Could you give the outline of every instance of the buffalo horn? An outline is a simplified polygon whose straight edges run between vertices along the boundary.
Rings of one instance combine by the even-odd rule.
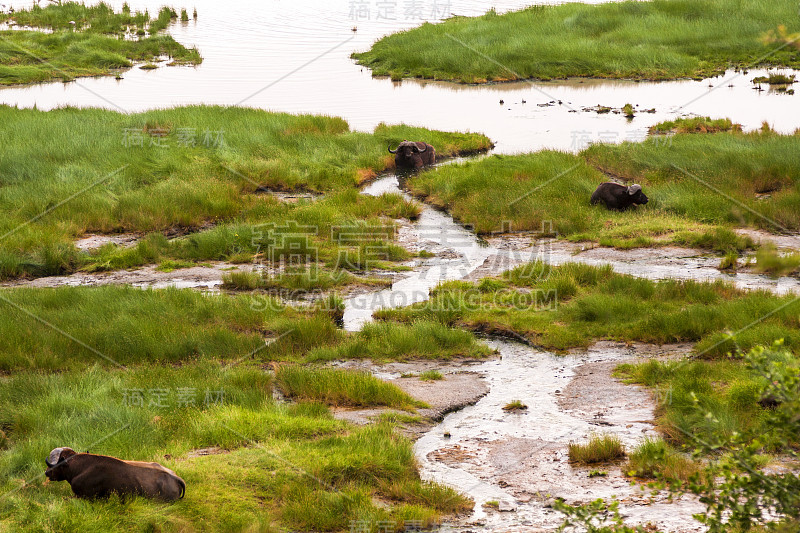
[[[46,462],[47,467],[54,467],[58,462],[63,448],[54,448],[50,453]]]

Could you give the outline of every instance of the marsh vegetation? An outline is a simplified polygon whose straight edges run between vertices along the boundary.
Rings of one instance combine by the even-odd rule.
[[[466,83],[575,77],[620,78],[659,80],[682,78],[704,78],[719,74],[732,67],[751,67],[755,65],[799,66],[794,48],[772,44],[768,36],[781,26],[785,34],[797,31],[796,6],[792,0],[777,0],[766,4],[733,0],[715,0],[693,3],[677,0],[658,0],[650,2],[623,1],[592,5],[573,3],[555,6],[536,6],[501,15],[492,10],[480,17],[453,17],[440,24],[424,24],[417,28],[383,37],[366,52],[352,54],[359,63],[372,69],[374,76],[390,76],[394,79],[413,77],[453,80]]]
[[[181,530],[199,525],[218,531],[238,531],[279,526],[298,530],[343,531],[356,522],[413,521],[431,526],[443,515],[471,509],[471,503],[451,489],[419,480],[410,441],[396,433],[389,421],[358,429],[333,418],[325,405],[316,402],[278,403],[272,400],[272,377],[249,362],[230,367],[210,359],[176,367],[159,364],[137,366],[124,371],[93,364],[59,373],[21,372],[0,382],[0,423],[9,437],[0,459],[3,496],[0,521],[13,527],[67,531],[127,531],[151,528]],[[185,499],[169,506],[139,498],[88,502],[73,498],[67,483],[43,483],[43,450],[65,443],[109,455],[157,461],[180,472],[189,487]]]
[[[379,126],[373,134],[352,132],[342,119],[321,116],[291,115],[238,108],[196,106],[128,115],[106,110],[65,108],[46,112],[0,107],[6,143],[0,162],[2,170],[0,202],[6,215],[0,222],[0,278],[53,275],[85,270],[116,270],[169,260],[202,261],[213,259],[249,262],[257,255],[266,261],[301,254],[332,269],[346,265],[355,271],[408,258],[407,252],[392,244],[395,218],[417,218],[420,208],[396,195],[373,197],[358,194],[356,187],[394,165],[385,145],[410,137],[424,136],[433,140],[442,156],[489,149],[489,139],[479,134],[452,134],[402,126]],[[146,236],[134,247],[107,245],[90,253],[77,250],[72,241],[85,233],[135,232]],[[290,204],[268,194],[272,190],[305,190],[328,193],[319,201]],[[186,238],[168,240],[163,234],[195,232]]]
[[[4,21],[29,29],[2,31],[0,46],[0,85],[36,83],[54,80],[70,81],[77,77],[111,75],[136,63],[153,63],[167,57],[171,65],[196,65],[203,61],[197,48],[187,48],[168,35],[159,34],[174,18],[174,11],[167,7],[162,8],[156,18],[151,18],[148,12],[132,12],[126,3],[121,12],[116,12],[106,4],[88,6],[74,2],[59,2],[42,8],[37,4],[30,8],[3,15]]]
[[[731,230],[738,227],[755,227],[778,233],[798,230],[800,226],[800,158],[800,135],[779,135],[768,128],[746,134],[729,120],[680,119],[654,126],[654,131],[679,131],[666,139],[656,136],[641,142],[625,142],[619,145],[594,144],[576,155],[549,150],[518,156],[495,155],[481,160],[442,167],[413,178],[408,185],[415,195],[449,211],[454,217],[481,233],[516,231],[544,232],[545,236],[556,234],[574,241],[592,241],[604,246],[625,248],[678,244],[711,249],[719,252],[742,251],[753,246],[752,241],[735,235]],[[646,205],[620,213],[589,205],[589,198],[599,183],[610,179],[641,184],[651,202]],[[696,131],[719,133],[691,134]]]
[[[768,292],[738,290],[728,283],[667,280],[657,282],[616,273],[608,266],[598,267],[576,263],[554,267],[538,261],[514,269],[497,278],[477,282],[457,281],[443,283],[432,292],[430,300],[404,308],[378,311],[375,317],[412,324],[417,320],[432,320],[448,326],[518,339],[547,350],[563,351],[576,347],[587,347],[596,340],[605,339],[654,343],[696,342],[695,352],[707,359],[722,358],[737,347],[744,350],[784,337],[787,348],[800,349],[800,336],[797,329],[797,314],[800,304],[794,296],[776,296]]]
[[[607,463],[624,459],[625,455],[624,447],[618,437],[611,435],[592,435],[586,443],[570,443],[568,447],[568,454],[570,462],[582,465],[590,465],[603,463]]]

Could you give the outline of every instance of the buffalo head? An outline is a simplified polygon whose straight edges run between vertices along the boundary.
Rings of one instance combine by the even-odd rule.
[[[633,184],[627,188],[627,193],[630,197],[631,203],[641,205],[647,204],[649,200],[647,196],[642,192],[642,187],[638,184]]]
[[[70,448],[66,447],[60,447],[52,450],[45,461],[48,468],[45,473],[46,477],[53,481],[61,481],[67,479],[68,463],[69,458],[77,454],[76,452]]]
[[[388,151],[395,155],[395,162],[397,167],[413,168],[418,169],[425,165],[431,165],[435,163],[435,150],[432,146],[422,142],[416,142],[403,140],[394,151],[389,145]]]

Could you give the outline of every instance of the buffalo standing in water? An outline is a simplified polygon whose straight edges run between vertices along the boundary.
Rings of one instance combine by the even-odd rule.
[[[46,477],[53,481],[68,481],[74,494],[81,498],[105,498],[115,493],[121,496],[135,495],[172,501],[183,498],[185,491],[185,482],[171,470],[153,462],[127,461],[107,456],[76,452],[70,448],[54,448],[46,460],[47,469],[45,473]]]
[[[395,154],[395,159],[396,167],[403,168],[419,169],[426,165],[433,165],[435,162],[435,149],[429,144],[422,142],[415,142],[405,140],[398,145],[397,150],[392,150],[388,147],[389,152]]]
[[[640,185],[634,184],[628,187],[610,182],[600,184],[592,195],[590,201],[592,205],[603,202],[607,208],[617,210],[624,210],[633,205],[642,205],[648,202],[647,196],[643,193]]]

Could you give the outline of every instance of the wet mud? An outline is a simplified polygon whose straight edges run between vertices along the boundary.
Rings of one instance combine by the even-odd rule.
[[[691,349],[689,345],[661,346],[630,346],[618,343],[599,343],[584,351],[562,356],[537,351],[516,343],[493,341],[491,345],[499,350],[501,359],[484,363],[477,371],[485,373],[491,391],[474,405],[447,416],[444,421],[418,440],[415,445],[423,477],[451,485],[474,499],[476,503],[473,514],[448,524],[455,531],[479,527],[484,531],[553,531],[562,521],[564,516],[550,507],[554,498],[562,498],[569,504],[586,503],[598,498],[619,498],[621,512],[628,524],[653,524],[665,531],[690,532],[703,530],[691,515],[703,511],[703,506],[689,496],[670,503],[665,494],[651,495],[650,491],[631,484],[622,471],[623,463],[593,467],[575,467],[568,462],[568,443],[585,441],[592,434],[606,433],[618,436],[629,450],[646,438],[658,435],[653,424],[654,404],[649,392],[639,387],[622,384],[610,375],[614,367],[622,362],[654,357],[679,357]],[[505,412],[502,407],[515,399],[528,405],[528,410],[515,413]],[[589,472],[595,469],[606,470],[607,476],[589,478]],[[499,506],[486,506],[486,502],[498,502]]]

